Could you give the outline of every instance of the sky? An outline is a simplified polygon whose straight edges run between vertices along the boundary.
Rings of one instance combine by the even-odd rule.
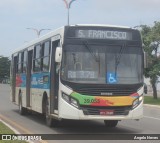
[[[42,29],[51,29],[53,30],[62,26],[67,25],[67,10],[65,4],[63,0],[0,0],[0,34],[1,32],[0,41],[0,55],[10,57],[12,53],[16,49],[20,47],[27,42],[31,41],[37,37],[35,31],[26,28],[34,28],[39,30]],[[77,0],[72,3],[70,10],[70,24],[74,25],[75,24],[102,24],[119,25],[133,27],[139,25],[144,24],[152,26],[155,21],[160,21],[160,0]],[[41,31],[41,36],[45,34],[50,31]],[[71,0],[67,0],[68,2]]]

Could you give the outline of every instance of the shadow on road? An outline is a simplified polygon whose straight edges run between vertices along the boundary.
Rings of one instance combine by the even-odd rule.
[[[124,134],[129,133],[131,134],[137,133],[141,132],[137,130],[136,131],[132,129],[125,129],[123,126],[119,125],[115,128],[109,128],[105,127],[104,122],[102,121],[97,121],[99,120],[94,121],[86,120],[81,121],[77,120],[62,120],[58,126],[59,127],[52,127],[51,129],[58,134],[64,134],[62,133],[69,134],[104,134],[109,133]],[[45,117],[40,114],[33,112],[34,113],[25,115],[25,117],[32,121],[45,126]],[[16,116],[20,116],[18,110],[14,110],[12,111],[19,115]]]

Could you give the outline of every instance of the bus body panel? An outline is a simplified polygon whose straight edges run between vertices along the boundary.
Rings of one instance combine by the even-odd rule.
[[[42,113],[42,107],[43,97],[45,93],[48,97],[49,99],[50,85],[50,74],[46,72],[42,72],[40,73],[36,73],[32,74],[31,79],[31,104],[30,102],[32,110],[36,111],[37,112]]]
[[[49,91],[47,88],[46,90],[42,89],[31,88],[31,95],[32,93],[31,100],[31,108],[34,112],[35,111],[39,113],[42,113],[42,106],[43,98],[43,94],[46,92],[49,97]]]

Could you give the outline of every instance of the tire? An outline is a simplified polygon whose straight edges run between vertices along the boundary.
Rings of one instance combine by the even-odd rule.
[[[48,103],[47,99],[45,102],[45,115],[46,125],[49,127],[57,127],[59,123],[59,121],[55,119],[53,119],[49,114]]]
[[[22,99],[20,97],[19,106],[19,111],[20,115],[25,115],[26,114],[26,110],[23,106],[22,108]]]
[[[118,120],[104,120],[105,126],[111,128],[113,128],[117,126],[118,122]]]

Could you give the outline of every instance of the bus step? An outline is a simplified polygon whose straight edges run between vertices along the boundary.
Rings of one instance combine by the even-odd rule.
[[[50,114],[52,117],[58,119],[59,118],[57,114]]]
[[[54,113],[57,114],[58,114],[58,110],[54,110]]]
[[[26,108],[29,110],[32,110],[31,106]]]

